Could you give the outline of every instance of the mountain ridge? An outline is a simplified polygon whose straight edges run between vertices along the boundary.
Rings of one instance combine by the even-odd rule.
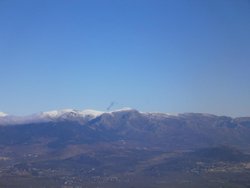
[[[149,116],[157,118],[166,117],[164,118],[174,117],[178,118],[195,116],[206,117],[227,117],[233,119],[250,119],[250,117],[235,117],[235,118],[228,116],[224,116],[206,113],[195,113],[193,112],[173,114],[161,112],[142,112],[135,109],[126,107],[126,108],[119,109],[111,111],[100,111],[89,109],[82,110],[68,109],[54,110],[37,113],[29,115],[19,116],[7,114],[3,112],[0,112],[0,125],[12,125],[16,124],[35,123],[47,122],[56,121],[66,120],[70,121],[79,120],[86,118],[89,120],[94,119],[102,115],[106,114],[125,113],[132,112],[136,112],[140,114]]]
[[[0,187],[11,187],[16,188],[32,186],[42,188],[46,182],[54,182],[46,187],[62,187],[68,185],[75,187],[83,185],[92,188],[101,187],[105,188],[116,187],[145,187],[152,188],[173,187],[177,188],[182,187],[224,187],[224,182],[235,187],[248,187],[250,177],[250,117],[235,118],[197,113],[189,113],[173,115],[162,113],[154,113],[140,112],[134,109],[126,109],[109,112],[81,111],[68,109],[60,111],[51,111],[24,118],[20,117],[16,119],[11,116],[0,118],[2,123],[12,117],[12,125],[6,121],[0,128]],[[237,182],[231,182],[231,177],[237,177]],[[179,179],[183,179],[181,185]]]

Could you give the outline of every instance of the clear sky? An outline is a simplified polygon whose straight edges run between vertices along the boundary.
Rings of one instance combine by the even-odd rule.
[[[79,0],[0,0],[0,111],[20,115],[49,110],[65,108],[104,110],[114,101],[113,109],[124,107],[131,107],[143,111],[154,111],[175,113],[190,112],[202,112],[222,115],[241,116],[250,116],[250,0],[244,0]]]

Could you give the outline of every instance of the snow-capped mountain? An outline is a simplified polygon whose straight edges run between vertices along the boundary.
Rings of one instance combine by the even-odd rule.
[[[44,112],[39,113],[26,116],[20,116],[8,115],[2,112],[0,114],[0,124],[3,125],[19,124],[30,123],[49,122],[53,121],[72,120],[82,120],[86,119],[89,120],[95,118],[100,115],[104,113],[104,112],[92,110],[85,110],[81,111],[72,109],[64,109],[62,110],[56,110]]]
[[[140,112],[134,109],[123,109],[107,112],[103,112],[92,110],[82,110],[84,111],[69,109],[59,110],[44,112],[22,117],[9,115],[0,117],[0,139],[0,143],[13,143],[13,141],[18,144],[32,142],[40,138],[47,139],[52,142],[53,147],[75,143],[88,143],[115,142],[131,141],[132,145],[147,147],[161,147],[167,149],[188,149],[211,146],[211,144],[222,145],[226,144],[239,146],[243,148],[250,148],[250,119],[246,117],[244,118],[235,118],[198,113],[190,113],[173,115],[162,113],[154,113]]]
[[[141,122],[149,123],[147,121],[156,121],[160,122],[173,121],[189,120],[191,123],[195,119],[200,119],[204,121],[210,120],[221,119],[228,119],[228,121],[233,121],[233,118],[221,116],[211,115],[213,114],[194,113],[174,114],[174,115],[166,113],[152,112],[141,112],[131,108],[123,108],[117,110],[105,112],[103,111],[89,110],[91,109],[83,110],[67,109],[57,110],[42,112],[26,116],[17,116],[11,115],[1,112],[0,113],[0,125],[14,125],[36,123],[54,122],[69,121],[77,122],[83,124],[84,124],[94,119],[98,118],[102,121],[106,122],[106,124],[110,124],[109,120],[112,120],[111,124],[114,124],[114,121],[117,121],[116,125],[121,123],[119,122],[126,121],[127,124],[131,120],[137,119],[138,123],[135,124],[141,124]],[[241,120],[243,118],[234,118],[235,121]]]
[[[0,112],[0,118],[3,117],[7,116],[9,115],[3,112]]]
[[[53,119],[62,118],[67,119],[74,118],[85,117],[94,118],[104,113],[104,112],[92,110],[86,110],[82,111],[71,109],[65,109],[61,110],[57,110],[45,112],[43,112],[37,115],[41,118],[48,118]]]
[[[93,176],[115,177],[124,174],[124,180],[135,173],[139,173],[139,178],[146,174],[146,180],[153,175],[158,179],[162,174],[167,173],[162,177],[163,183],[169,176],[169,171],[180,172],[177,181],[185,172],[189,178],[192,173],[196,177],[203,174],[206,178],[208,173],[214,172],[227,175],[231,170],[236,169],[227,178],[233,177],[240,167],[245,175],[237,174],[241,178],[246,176],[244,183],[248,181],[250,170],[247,166],[250,162],[250,157],[241,154],[240,150],[250,153],[250,117],[235,118],[198,113],[189,113],[173,115],[162,113],[156,113],[140,112],[134,109],[126,108],[108,112],[89,110],[83,111],[68,109],[43,112],[23,117],[4,115],[0,118],[0,140],[1,152],[0,159],[2,180],[7,177],[14,176],[13,182],[20,178],[34,178],[43,179],[45,174],[50,179],[64,176],[65,177],[74,177],[78,174],[85,179],[89,179]],[[212,170],[225,168],[225,171],[207,171],[210,163]],[[120,186],[113,187],[122,187],[128,184],[127,180]],[[223,146],[228,146],[233,149],[228,149]],[[0,186],[4,187],[14,187],[12,186]],[[57,182],[62,182],[59,178]]]
[[[74,121],[83,122],[88,121],[102,115],[103,114],[107,114],[118,113],[127,112],[133,110],[132,108],[124,108],[117,110],[108,112],[98,111],[89,109],[83,110],[67,109],[55,110],[43,112],[38,113],[26,116],[20,116],[8,115],[2,112],[0,112],[0,125],[10,125],[15,124],[34,123],[47,122],[64,121]]]

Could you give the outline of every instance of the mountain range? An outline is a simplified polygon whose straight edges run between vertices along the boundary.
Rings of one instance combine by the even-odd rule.
[[[81,111],[69,109],[46,112],[21,117],[0,113],[0,187],[45,187],[198,187],[202,185],[208,187],[250,187],[250,117],[244,117],[236,118],[198,113],[187,113],[174,115],[163,113],[152,113],[142,112],[129,108],[109,112],[103,112],[92,110]]]

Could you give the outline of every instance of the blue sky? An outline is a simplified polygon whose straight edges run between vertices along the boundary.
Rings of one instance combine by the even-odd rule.
[[[74,0],[70,1],[62,0],[0,0],[0,111],[20,115],[55,109],[67,108],[82,109],[90,108],[98,110],[105,110],[111,102],[115,102],[113,109],[128,106],[143,111],[154,111],[175,113],[190,112],[204,112],[222,115],[241,116],[250,115],[250,4],[248,0],[125,0]]]

